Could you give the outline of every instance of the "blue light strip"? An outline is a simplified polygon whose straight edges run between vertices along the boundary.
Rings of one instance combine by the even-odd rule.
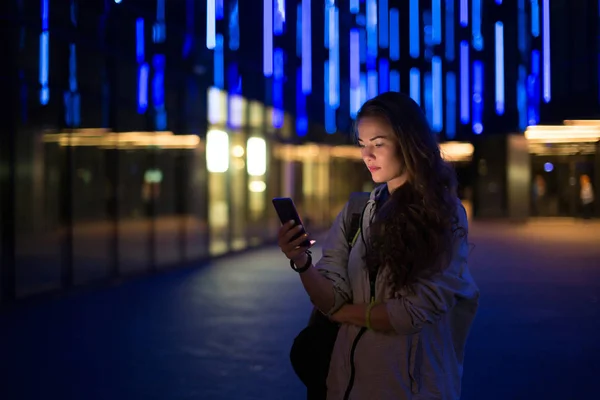
[[[144,18],[138,18],[136,21],[136,58],[138,63],[144,62],[145,58],[144,22]]]
[[[382,48],[388,48],[389,42],[388,31],[389,33],[388,22],[388,0],[379,0],[379,19],[378,23],[379,27],[379,46]]]
[[[425,71],[423,80],[424,88],[424,105],[426,116],[430,126],[433,124],[433,93],[432,76],[431,72]]]
[[[166,38],[165,10],[165,0],[157,0],[157,14],[155,23],[153,27],[153,39],[154,43],[161,43],[165,42]]]
[[[378,53],[377,30],[378,17],[377,14],[377,0],[366,0],[367,12],[367,23],[366,27],[367,33],[367,69],[370,71],[376,69],[376,62]]]
[[[526,33],[527,28],[526,27],[526,17],[525,4],[525,0],[518,0],[518,47],[520,54],[521,52],[522,57],[526,57],[526,48],[527,44]]]
[[[417,67],[410,68],[410,96],[419,106],[421,102],[420,97],[420,71]]]
[[[366,31],[364,28],[359,30],[360,53],[360,63],[362,64],[366,64],[367,60],[367,36]]]
[[[539,37],[540,33],[540,15],[539,4],[538,0],[531,0],[531,34],[535,37]]]
[[[531,74],[528,78],[527,84],[528,100],[528,125],[537,125],[539,122],[540,90],[540,54],[538,50],[531,50]]]
[[[468,26],[468,0],[460,0],[460,24],[463,28]]]
[[[519,127],[522,132],[527,128],[528,122],[527,95],[526,84],[527,79],[527,75],[526,66],[520,65],[518,69],[517,94],[517,103],[519,118]]]
[[[551,60],[550,37],[550,11],[549,0],[543,0],[543,35],[542,39],[543,45],[543,96],[544,102],[548,103],[551,99]]]
[[[265,77],[271,77],[273,73],[273,0],[264,0],[263,6],[263,73]]]
[[[302,38],[303,36],[302,45],[302,92],[306,95],[310,94],[312,90],[312,69],[311,36],[311,0],[302,0]]]
[[[446,60],[450,61],[454,61],[455,57],[455,29],[454,16],[455,18],[454,9],[454,0],[446,0],[445,5],[446,10],[445,33],[446,38],[445,43],[445,56]]]
[[[211,50],[215,48],[216,44],[216,7],[215,0],[207,0],[207,23],[206,44],[207,48]]]
[[[473,120],[472,129],[475,134],[481,134],[483,131],[483,121],[482,123],[483,115],[483,79],[484,67],[482,61],[477,60],[473,62]]]
[[[153,104],[155,112],[155,130],[161,131],[166,129],[167,121],[167,116],[165,108],[164,85],[164,75],[166,60],[165,55],[159,54],[155,54],[153,57],[153,65],[154,73],[152,86],[153,100]]]
[[[379,93],[384,93],[389,91],[389,63],[387,59],[381,58],[379,61]]]
[[[329,105],[336,110],[340,104],[340,78],[339,73],[340,69],[339,54],[339,11],[337,7],[330,7],[330,13],[331,17],[330,24],[330,39],[329,62],[330,84],[329,88],[330,92],[329,99],[330,100]]]
[[[273,86],[273,116],[272,120],[274,128],[278,129],[283,127],[284,120],[283,99],[284,62],[284,53],[282,49],[276,48],[274,52],[274,63]]]
[[[224,43],[223,35],[219,33],[216,36],[216,46],[214,52],[214,86],[220,89],[224,89],[225,85],[224,56]]]
[[[302,67],[299,67],[296,72],[296,131],[297,135],[302,137],[306,135],[308,131],[308,120],[306,112],[306,98],[302,91]]]
[[[454,138],[456,134],[457,125],[456,122],[457,105],[456,86],[456,75],[452,72],[447,72],[446,75],[446,129],[445,127],[446,138],[450,140]]]
[[[302,5],[300,2],[297,6],[297,11],[296,34],[296,54],[298,58],[302,58]]]
[[[470,98],[469,89],[470,82],[469,81],[469,44],[465,41],[461,41],[460,46],[460,84],[461,88],[460,89],[461,95],[460,93],[461,111],[460,109],[461,117],[461,122],[464,124],[468,124],[470,119],[469,98]]]
[[[360,75],[360,104],[364,104],[367,100],[368,90],[367,75],[365,72],[361,72]]]
[[[358,29],[355,28],[350,30],[350,107],[350,114],[351,118],[355,118],[360,107],[360,37]]]
[[[400,84],[400,75],[399,71],[395,70],[391,70],[390,73],[390,89],[388,90],[395,92],[400,92],[401,85]]]
[[[231,10],[228,25],[229,23],[229,49],[236,52],[239,48],[240,39],[239,18],[239,7],[238,0],[230,0],[231,4]]]
[[[398,61],[400,58],[400,40],[399,17],[399,10],[395,8],[391,8],[389,12],[389,20],[390,26],[389,33],[390,37],[389,42],[389,50],[390,60],[394,61]]]
[[[495,80],[496,113],[503,116],[505,108],[505,95],[504,56],[504,37],[503,22],[496,22],[495,27],[495,73],[496,71]]]
[[[432,44],[441,44],[442,40],[442,19],[441,4],[441,0],[432,0]]]
[[[216,0],[216,18],[217,20],[221,20],[224,19],[224,1],[222,0]]]
[[[150,70],[148,63],[144,63],[138,66],[138,107],[137,109],[139,114],[143,114],[147,111],[148,103],[148,82]]]
[[[358,13],[360,9],[360,5],[359,0],[350,0],[349,4],[350,10],[350,11],[352,14],[356,14]]]
[[[328,59],[324,64],[325,88],[324,92],[325,94],[325,129],[328,134],[332,134],[337,131],[336,120],[336,112],[335,108],[331,106],[331,99],[329,98],[331,93],[327,88],[331,85],[329,73],[330,69],[329,63]]]
[[[410,0],[409,9],[409,17],[410,15],[409,24],[409,40],[409,53],[412,58],[418,58],[420,53],[420,36],[419,20],[420,16],[419,9],[419,0]]]
[[[432,121],[432,128],[434,132],[440,132],[443,128],[443,95],[442,72],[442,61],[440,57],[434,56],[432,59],[432,78],[433,82],[432,91],[432,104],[433,108]]]
[[[42,31],[40,35],[39,75],[39,82],[41,86],[40,95],[40,105],[48,105],[50,97],[49,80],[49,8],[49,0],[42,0],[41,6],[42,12],[41,11],[42,19]]]
[[[276,36],[280,36],[285,32],[286,14],[286,7],[285,0],[275,0],[274,18],[273,33]]]
[[[367,73],[367,95],[369,99],[376,97],[378,93],[378,74],[377,70],[369,70]]]
[[[482,7],[482,0],[472,0],[472,32],[473,48],[478,51],[484,50],[483,49],[484,44],[481,29]]]

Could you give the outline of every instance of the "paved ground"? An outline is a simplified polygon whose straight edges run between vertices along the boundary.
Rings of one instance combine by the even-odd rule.
[[[23,306],[0,314],[0,399],[108,399],[216,399],[248,400],[253,399],[304,399],[304,392],[289,366],[288,351],[294,335],[305,324],[310,306],[298,279],[276,249],[266,249],[220,260],[207,267],[158,275],[106,289]],[[530,399],[583,400],[597,398],[600,362],[600,224],[555,220],[518,226],[502,223],[479,223],[473,225],[470,239],[475,245],[471,259],[472,269],[482,291],[482,305],[468,345],[464,382],[464,400],[507,400]]]

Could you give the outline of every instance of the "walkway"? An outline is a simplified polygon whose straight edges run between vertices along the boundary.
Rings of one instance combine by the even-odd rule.
[[[288,361],[288,351],[294,336],[306,322],[310,306],[296,274],[291,271],[278,249],[269,248],[219,260],[207,267],[169,272],[105,289],[72,295],[38,304],[24,305],[0,315],[0,400],[72,399],[83,400],[158,399],[162,400],[191,399],[237,400],[266,399],[299,400],[305,398],[302,385],[296,380]],[[482,305],[468,345],[464,382],[464,400],[592,399],[596,390],[596,377],[600,375],[600,339],[600,224],[554,221],[520,226],[503,223],[479,223],[473,225],[470,240],[476,245],[471,257],[472,269],[482,291]]]

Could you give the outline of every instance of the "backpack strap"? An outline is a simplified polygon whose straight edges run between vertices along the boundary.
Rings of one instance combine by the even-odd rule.
[[[346,239],[351,249],[358,238],[361,228],[361,219],[363,211],[370,197],[370,192],[355,192],[350,195],[345,222]]]

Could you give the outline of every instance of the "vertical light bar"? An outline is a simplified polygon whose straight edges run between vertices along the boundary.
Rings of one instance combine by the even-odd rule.
[[[239,5],[238,0],[232,0],[230,4],[231,4],[231,9],[229,21],[229,50],[235,51],[239,49],[240,38],[239,19]]]
[[[377,9],[377,0],[366,0],[367,13],[366,17],[367,21],[366,25],[367,35],[367,69],[372,70],[376,69],[376,62],[378,53],[377,36],[377,26],[378,22]]]
[[[390,91],[396,92],[400,92],[400,75],[399,71],[395,70],[390,70]]]
[[[430,71],[424,72],[423,83],[424,103],[425,113],[430,126],[432,125],[433,121],[433,94],[432,79],[432,75]]]
[[[410,96],[419,106],[421,102],[420,97],[420,71],[417,67],[410,68]]]
[[[463,28],[468,26],[468,0],[460,0],[460,24]]]
[[[331,106],[331,98],[330,100],[331,91],[327,89],[331,85],[330,66],[330,62],[328,59],[324,64],[324,72],[325,80],[324,78],[325,87],[324,91],[325,95],[324,97],[325,103],[325,129],[328,134],[332,134],[337,131],[336,120],[336,112],[335,108]]]
[[[550,17],[549,0],[543,0],[543,35],[542,39],[543,45],[543,97],[545,102],[548,103],[551,99],[551,65],[550,32]]]
[[[350,114],[351,118],[355,118],[360,107],[360,38],[358,29],[354,28],[350,30],[350,104]]]
[[[194,26],[195,20],[195,0],[185,0],[185,6],[186,24],[183,44],[182,49],[182,55],[184,59],[189,57],[194,46],[195,37],[194,34],[195,30]]]
[[[456,115],[457,111],[456,104],[457,99],[456,92],[456,75],[452,72],[446,72],[446,126],[445,131],[447,139],[453,139],[456,134]]]
[[[369,70],[367,73],[367,84],[368,98],[370,99],[376,97],[378,93],[378,74],[377,70]]]
[[[482,0],[472,0],[472,34],[473,48],[478,51],[483,50],[484,43],[481,29],[482,7]]]
[[[50,92],[49,87],[49,12],[49,0],[42,0],[41,9],[42,7],[42,31],[40,35],[39,75],[39,82],[41,86],[40,95],[40,104],[45,105],[49,103]]]
[[[394,61],[398,61],[400,58],[400,41],[399,18],[399,10],[395,8],[391,8],[389,12],[389,52],[390,60]]]
[[[225,85],[224,80],[225,80],[224,61],[224,52],[223,45],[224,40],[222,34],[216,34],[216,44],[214,54],[214,85],[220,89],[224,89]]]
[[[154,74],[152,87],[153,99],[153,103],[155,111],[155,129],[161,131],[166,129],[167,123],[167,114],[165,108],[164,78],[166,62],[166,57],[162,54],[155,54],[153,57],[153,62]]]
[[[215,7],[215,15],[217,20],[221,20],[224,19],[224,0],[216,0]]]
[[[263,73],[265,77],[271,77],[273,73],[273,0],[264,0],[263,5]]]
[[[379,30],[379,48],[388,48],[389,43],[388,30],[388,0],[379,0],[379,18],[378,22]]]
[[[153,27],[153,39],[154,43],[163,43],[166,39],[166,35],[165,12],[165,0],[157,0],[157,6],[156,19],[155,23]]]
[[[528,78],[527,84],[528,98],[528,125],[535,125],[539,123],[540,88],[539,82],[540,80],[540,55],[539,50],[535,49],[531,51],[531,74]]]
[[[454,0],[446,0],[445,5],[446,18],[445,25],[445,34],[446,38],[445,43],[445,54],[446,60],[450,61],[454,61],[455,57],[455,39],[454,4]]]
[[[297,6],[297,10],[296,33],[296,54],[298,58],[302,58],[302,5],[300,2]]]
[[[531,0],[531,34],[535,37],[539,37],[540,33],[540,15],[539,4],[538,0]]]
[[[497,115],[503,115],[505,108],[505,91],[504,87],[505,83],[504,70],[504,39],[503,22],[496,22],[495,27],[495,89],[496,111]]]
[[[367,76],[365,72],[361,72],[360,75],[360,104],[364,104],[367,100],[367,96],[368,92],[367,87],[368,87],[367,80]]]
[[[478,60],[473,62],[473,120],[472,129],[475,134],[481,134],[483,131],[483,121],[482,123],[483,115],[483,62]]]
[[[306,95],[310,94],[312,90],[312,73],[311,69],[312,65],[311,42],[311,0],[302,0],[302,74],[302,92]]]
[[[358,13],[360,9],[360,5],[359,0],[350,0],[349,3],[350,12],[353,14],[357,14]]]
[[[409,48],[409,53],[412,58],[418,58],[420,51],[420,43],[419,20],[420,16],[419,9],[419,0],[410,0],[409,7]]]
[[[387,59],[381,58],[379,61],[379,93],[386,93],[389,89],[389,63]]]
[[[273,85],[273,115],[272,122],[274,128],[278,129],[282,127],[284,122],[283,99],[284,62],[284,53],[282,49],[276,48],[274,51],[274,57],[273,64],[274,62]]]
[[[298,136],[306,136],[308,129],[308,119],[306,113],[306,98],[302,90],[302,67],[298,67],[296,74],[296,132]]]
[[[442,40],[442,19],[441,4],[441,0],[432,0],[432,44],[441,44]]]
[[[517,17],[518,25],[518,48],[522,56],[524,57],[526,52],[526,17],[525,4],[525,0],[518,0],[518,19]]]
[[[469,79],[469,46],[467,41],[461,41],[460,46],[460,86],[461,120],[462,124],[468,124],[470,119],[469,100],[469,88],[470,84]]]
[[[146,112],[148,105],[148,90],[149,66],[145,61],[145,36],[144,19],[139,17],[136,21],[136,57],[138,65],[138,91],[137,102],[138,104],[137,109],[139,114],[143,114]]]
[[[519,118],[519,127],[522,132],[527,128],[528,123],[527,108],[527,93],[526,89],[527,73],[525,65],[520,65],[518,69],[517,94],[517,103]]]
[[[136,58],[138,63],[144,62],[145,56],[145,52],[144,29],[144,19],[139,17],[136,21]]]
[[[285,30],[286,16],[286,7],[285,0],[275,0],[276,5],[274,11],[274,20],[273,31],[274,35],[279,36],[283,34]]]
[[[432,123],[433,132],[441,132],[443,125],[443,98],[442,75],[442,59],[438,56],[434,56],[432,59],[432,104],[433,108]]]
[[[216,17],[215,13],[216,11],[216,7],[215,0],[207,0],[207,28],[206,45],[208,49],[214,49],[216,44]]]
[[[340,101],[340,96],[339,92],[340,88],[340,78],[339,73],[340,69],[339,56],[339,9],[336,7],[331,7],[330,12],[331,16],[330,37],[329,65],[330,71],[330,106],[336,109],[339,107]]]

